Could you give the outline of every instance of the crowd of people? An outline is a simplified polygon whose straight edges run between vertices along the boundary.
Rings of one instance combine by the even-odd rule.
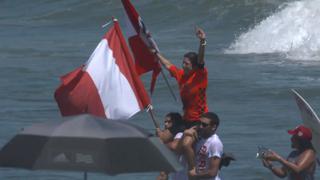
[[[222,164],[229,164],[227,163],[222,163],[223,151],[223,145],[219,137],[216,132],[220,122],[218,115],[212,112],[208,112],[207,98],[206,93],[208,82],[208,73],[205,66],[204,57],[206,42],[206,35],[201,28],[196,28],[196,34],[200,42],[198,53],[192,52],[187,52],[184,56],[181,69],[172,64],[171,62],[158,52],[154,51],[159,60],[169,72],[176,80],[179,86],[180,95],[183,106],[183,113],[182,117],[179,113],[173,112],[166,115],[164,123],[165,125],[164,130],[157,128],[156,133],[167,146],[179,156],[179,159],[185,168],[180,172],[171,174],[171,178],[180,180],[187,179],[203,179],[201,178],[219,180],[219,170]],[[158,179],[167,179],[169,175],[165,172],[161,172]],[[225,160],[232,160],[230,157]]]
[[[220,122],[218,115],[208,109],[206,92],[208,84],[208,72],[206,68],[204,59],[206,42],[206,33],[200,28],[196,28],[196,35],[200,42],[198,53],[194,52],[189,52],[184,55],[182,63],[182,70],[174,65],[160,53],[152,49],[158,59],[176,80],[179,87],[180,97],[183,105],[182,109],[183,115],[181,115],[177,112],[168,113],[165,117],[164,122],[164,129],[157,128],[156,133],[166,146],[177,154],[179,160],[184,167],[182,171],[174,173],[161,172],[156,180],[164,180],[168,179],[179,180],[197,180],[201,179],[212,180],[220,180],[219,171],[222,166],[228,166],[231,160],[235,160],[232,154],[223,152],[223,144],[217,133]],[[292,146],[295,150],[291,152],[287,158],[283,158],[275,152],[270,150],[261,158],[262,164],[278,177],[288,177],[289,180],[313,180],[316,164],[316,153],[311,142],[312,136],[311,129],[301,125],[294,129],[287,132],[292,135]],[[273,161],[279,162],[283,167],[274,167]]]

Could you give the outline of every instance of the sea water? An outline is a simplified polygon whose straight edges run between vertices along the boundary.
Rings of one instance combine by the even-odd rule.
[[[210,111],[216,112],[222,118],[218,133],[224,144],[224,150],[235,154],[237,161],[221,171],[222,179],[253,180],[262,179],[266,180],[277,179],[270,171],[263,167],[260,161],[255,156],[260,145],[270,148],[285,157],[290,151],[290,137],[285,131],[302,123],[299,112],[290,89],[297,89],[320,114],[320,35],[319,30],[320,0],[303,0],[299,1],[287,0],[172,0],[132,0],[158,45],[163,55],[177,65],[181,66],[183,54],[189,51],[198,51],[198,40],[193,32],[196,25],[202,27],[207,35],[207,41],[205,61],[209,72],[208,101]],[[53,96],[55,90],[59,84],[59,77],[85,63],[88,58],[108,28],[100,28],[114,16],[119,19],[120,25],[125,33],[123,10],[120,0],[70,0],[66,1],[44,0],[1,0],[0,5],[0,143],[1,147],[25,126],[40,122],[53,121],[60,116],[58,108]],[[77,172],[32,171],[7,168],[0,168],[0,179],[21,180],[81,180],[84,174]],[[164,115],[171,111],[181,111],[181,102],[175,102],[171,96],[162,77],[159,77],[152,99],[157,119],[162,123]],[[158,173],[144,173],[109,176],[103,174],[89,173],[88,180],[113,179],[141,179],[145,180],[154,179]],[[142,112],[133,117],[130,121],[153,132],[154,127],[147,113]],[[175,80],[168,78],[176,95],[180,95]],[[148,90],[150,82],[150,73],[142,77]],[[316,179],[320,178],[320,172],[316,170]]]

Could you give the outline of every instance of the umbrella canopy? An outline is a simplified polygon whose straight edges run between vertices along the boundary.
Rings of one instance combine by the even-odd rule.
[[[122,173],[140,172],[161,171],[177,171],[181,169],[181,166],[176,159],[175,155],[160,142],[159,138],[154,136],[143,129],[125,122],[108,120],[88,115],[80,115],[66,118],[57,121],[35,124],[30,127],[25,128],[3,147],[0,152],[0,166],[5,167],[12,167],[30,169],[69,170],[74,171],[97,172],[102,172],[112,175]]]

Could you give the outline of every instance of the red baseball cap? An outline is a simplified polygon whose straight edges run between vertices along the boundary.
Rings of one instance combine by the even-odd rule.
[[[312,139],[312,134],[311,129],[306,127],[302,125],[297,126],[295,129],[289,130],[288,129],[288,133],[291,135],[296,135],[305,139],[310,140]]]

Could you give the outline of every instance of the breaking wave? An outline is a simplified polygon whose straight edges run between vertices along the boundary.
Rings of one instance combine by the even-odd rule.
[[[280,6],[278,11],[265,19],[246,32],[240,35],[224,52],[230,54],[267,53],[284,53],[289,59],[306,60],[320,60],[320,17],[320,0],[307,0],[303,1],[299,1],[287,3]]]

